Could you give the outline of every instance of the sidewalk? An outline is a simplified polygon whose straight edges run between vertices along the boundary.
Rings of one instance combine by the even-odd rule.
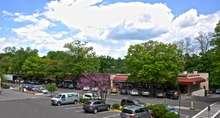
[[[191,118],[217,118],[218,115],[219,117],[220,109],[220,103],[214,103],[210,105],[210,110],[207,108],[209,107],[207,107],[198,113],[194,116]]]

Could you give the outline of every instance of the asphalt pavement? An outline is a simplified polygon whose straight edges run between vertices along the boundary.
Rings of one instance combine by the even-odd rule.
[[[85,113],[82,109],[82,105],[76,104],[78,105],[66,105],[58,107],[56,106],[51,106],[50,98],[45,96],[36,96],[23,93],[17,92],[10,90],[4,92],[3,93],[0,97],[0,118],[62,118],[68,118],[72,117],[77,118],[119,118],[119,114],[118,112],[108,111],[104,112],[100,112],[96,114],[89,113]],[[152,104],[166,104],[175,107],[179,110],[179,104],[178,100],[172,100],[168,99],[143,97],[139,96],[119,95],[109,95],[106,102],[110,104],[119,103],[121,99],[126,98],[137,99],[143,102],[143,103]],[[187,97],[182,97],[180,110],[181,116],[182,118],[191,117],[206,107],[209,103],[197,101],[194,101],[194,110],[190,109],[190,105],[191,99]],[[59,92],[70,92],[74,90],[71,90],[61,89]],[[81,90],[80,93],[84,93]]]

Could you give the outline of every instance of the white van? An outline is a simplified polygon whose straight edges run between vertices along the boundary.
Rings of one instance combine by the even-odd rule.
[[[52,105],[56,105],[59,106],[65,104],[69,104],[74,103],[75,104],[79,102],[80,98],[80,97],[79,93],[73,92],[69,93],[61,93],[52,98],[51,99]]]
[[[96,100],[101,99],[101,97],[94,93],[84,93],[82,97],[83,99],[90,100]]]

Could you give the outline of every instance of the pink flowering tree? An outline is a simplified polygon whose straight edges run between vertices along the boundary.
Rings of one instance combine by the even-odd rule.
[[[82,76],[81,76],[79,81],[80,85],[80,87],[88,86],[93,88],[97,87],[98,89],[99,95],[100,93],[101,98],[105,100],[107,96],[107,92],[110,88],[110,75],[108,74],[94,73],[90,73],[88,74],[82,74]]]

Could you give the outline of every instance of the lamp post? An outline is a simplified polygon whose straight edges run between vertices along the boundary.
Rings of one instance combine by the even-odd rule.
[[[181,94],[180,87],[179,83],[177,83],[178,95],[179,93],[178,104],[179,107],[178,112],[178,117],[180,118],[180,113],[181,101]]]
[[[2,91],[1,86],[1,76],[0,79],[0,95]]]

